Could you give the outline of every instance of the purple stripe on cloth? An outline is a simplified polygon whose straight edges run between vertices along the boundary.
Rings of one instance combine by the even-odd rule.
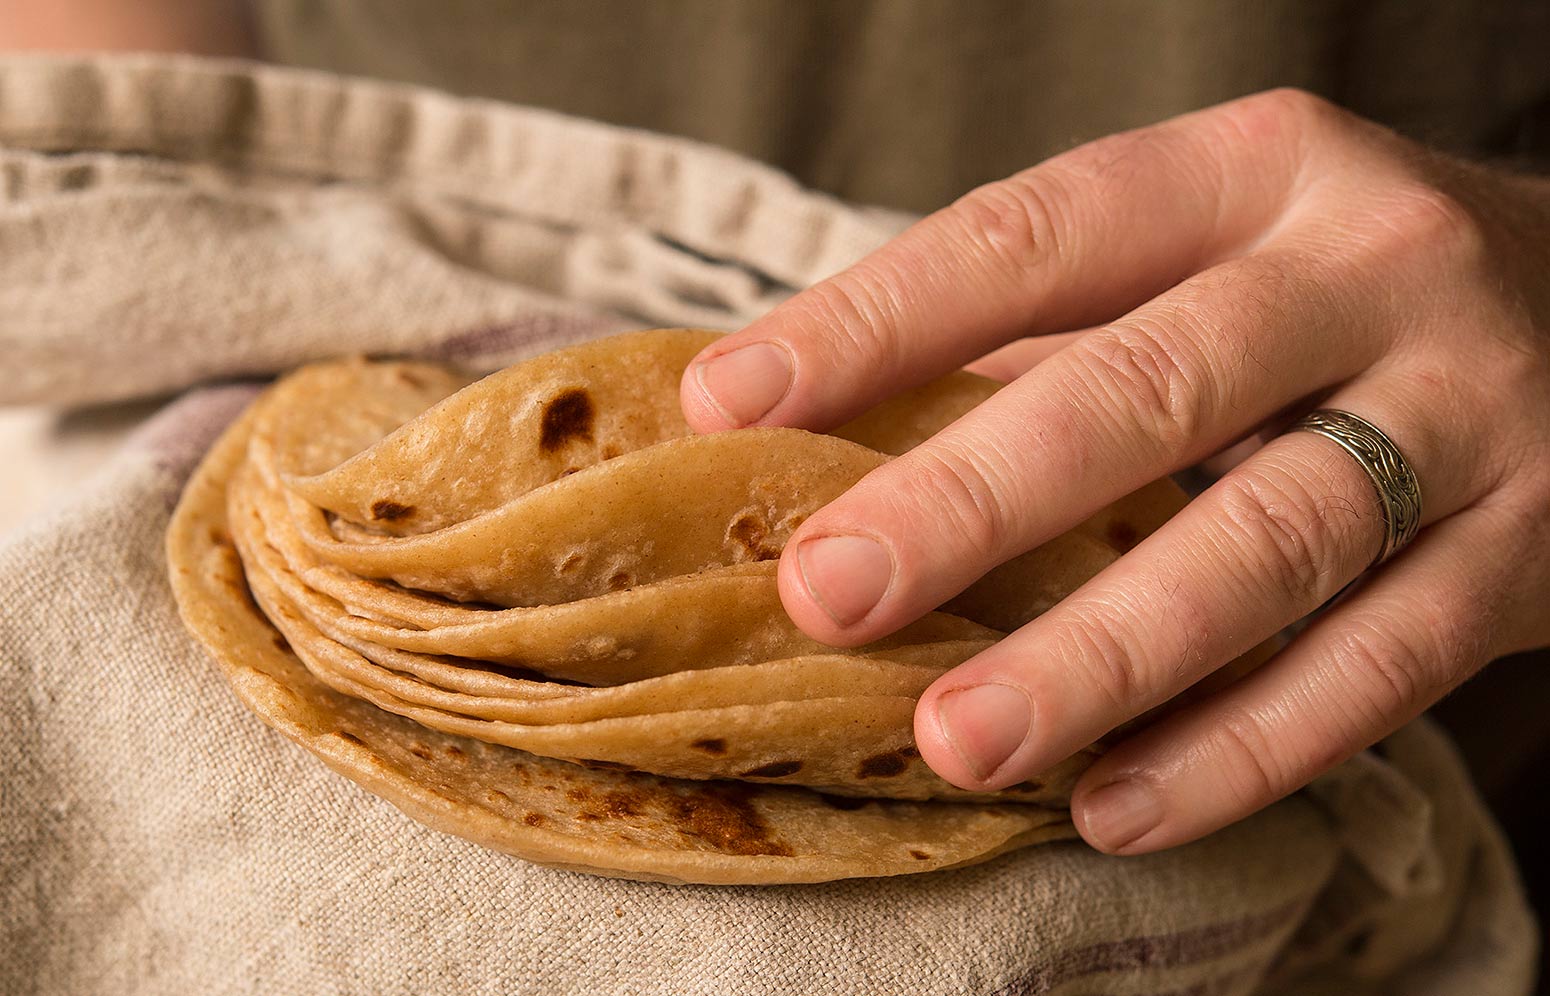
[[[1263,913],[1175,933],[1129,938],[1080,948],[1061,955],[1050,964],[1038,967],[994,992],[990,996],[1037,996],[1075,978],[1105,972],[1133,971],[1145,968],[1173,968],[1217,957],[1269,936],[1298,917],[1306,905],[1306,900],[1298,900]]]
[[[260,384],[243,383],[196,389],[168,405],[134,431],[125,442],[126,450],[149,453],[157,469],[170,476],[171,484],[166,496],[169,508],[176,503],[184,484],[196,465],[223,430],[247,407],[263,388]]]

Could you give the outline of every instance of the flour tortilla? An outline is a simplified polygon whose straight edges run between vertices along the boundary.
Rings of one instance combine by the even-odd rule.
[[[589,768],[432,730],[330,689],[312,676],[281,634],[255,606],[230,537],[225,485],[244,460],[253,419],[251,411],[225,433],[191,480],[169,528],[168,551],[172,586],[185,622],[216,659],[239,698],[260,718],[341,773],[429,826],[538,863],[608,876],[679,883],[776,884],[917,873],[982,861],[1012,848],[1075,836],[1065,813],[1023,804],[987,805],[844,799],[795,788],[664,779],[638,773]]]
[[[959,373],[892,400],[829,435],[777,428],[693,437],[677,409],[681,369],[715,334],[665,329],[601,340],[537,358],[476,382],[435,365],[348,360],[305,367],[271,387],[211,453],[191,484],[169,533],[169,561],[185,620],[224,665],[239,694],[261,716],[345,773],[429,823],[532,859],[621,875],[712,882],[775,882],[924,871],[984,859],[1009,847],[1071,834],[1062,807],[1100,744],[1003,793],[969,793],[947,784],[922,763],[911,739],[914,701],[935,678],[1064,597],[1184,504],[1171,482],[1152,485],[993,572],[939,611],[866,648],[825,648],[795,629],[778,603],[774,559],[802,520],[890,457],[923,441],[994,392],[993,382]]]

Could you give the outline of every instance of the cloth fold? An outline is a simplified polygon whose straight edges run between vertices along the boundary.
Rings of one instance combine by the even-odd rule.
[[[1037,848],[953,873],[808,887],[682,888],[598,879],[534,867],[427,829],[328,771],[244,712],[177,618],[166,584],[161,539],[181,485],[211,440],[254,395],[252,382],[309,359],[352,352],[408,354],[487,369],[563,343],[648,323],[735,326],[885,240],[905,220],[812,195],[774,171],[712,148],[535,111],[400,87],[230,62],[130,57],[0,61],[0,401],[82,405],[179,392],[82,485],[0,539],[0,771],[0,991],[44,993],[319,992],[942,993],[1526,993],[1531,983],[1535,931],[1506,849],[1447,742],[1424,721],[1245,823],[1166,854],[1118,860],[1070,843]],[[6,454],[20,474],[37,455]]]

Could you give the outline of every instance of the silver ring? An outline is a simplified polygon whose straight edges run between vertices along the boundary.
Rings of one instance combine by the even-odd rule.
[[[1381,564],[1409,543],[1420,529],[1422,500],[1417,477],[1397,446],[1376,426],[1357,415],[1339,409],[1318,409],[1300,418],[1287,432],[1304,431],[1317,433],[1333,440],[1356,459],[1373,484],[1384,519],[1385,533],[1382,546],[1370,566]]]

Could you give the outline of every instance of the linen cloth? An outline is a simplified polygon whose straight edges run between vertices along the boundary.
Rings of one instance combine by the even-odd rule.
[[[183,482],[212,439],[278,370],[339,353],[405,354],[486,369],[578,339],[651,324],[734,327],[883,241],[906,220],[811,194],[778,172],[713,148],[523,108],[314,73],[181,58],[0,59],[0,403],[86,406],[170,396],[87,480],[0,539],[0,993],[848,993],[975,994],[1524,993],[1530,987],[1536,935],[1508,852],[1444,738],[1421,721],[1292,798],[1201,842],[1153,856],[1112,859],[1075,842],[1037,847],[973,868],[935,875],[776,888],[667,887],[547,870],[429,830],[336,775],[246,713],[178,620],[165,580],[161,537]],[[0,480],[17,480],[38,454],[0,453]]]

